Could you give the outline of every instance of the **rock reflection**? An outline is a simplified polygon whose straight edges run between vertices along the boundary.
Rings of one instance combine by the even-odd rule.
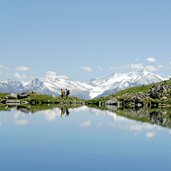
[[[162,126],[171,128],[171,108],[120,108],[108,106],[91,106],[89,107],[95,108],[101,110],[107,110],[113,112],[118,115],[121,116],[126,117],[126,118],[138,121],[151,123],[152,124],[156,124]]]
[[[164,116],[168,114],[164,111],[151,111],[149,115],[152,122],[152,123],[164,126],[167,125],[171,124],[170,123],[170,117],[171,115],[169,115],[166,117]]]
[[[141,108],[143,109],[117,109],[115,112],[119,115],[125,116],[131,119],[138,120],[144,122],[149,122],[153,124],[155,124],[166,127],[170,127],[171,129],[171,110],[169,109],[162,108],[148,109],[150,108],[145,109]]]

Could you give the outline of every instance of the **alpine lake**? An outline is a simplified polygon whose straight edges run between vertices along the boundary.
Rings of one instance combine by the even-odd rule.
[[[96,171],[155,171],[167,171],[171,170],[171,110],[167,108],[139,109],[123,109],[112,106],[99,107],[97,106],[68,106],[48,105],[23,107],[21,106],[5,106],[0,109],[0,135],[1,139],[0,146],[0,170],[3,171]]]

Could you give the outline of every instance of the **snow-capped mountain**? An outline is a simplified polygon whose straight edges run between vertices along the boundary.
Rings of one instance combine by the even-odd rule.
[[[57,95],[57,97],[60,93],[60,88],[67,89],[65,88],[70,89],[71,93],[71,95],[86,99],[88,99],[108,95],[112,93],[116,93],[117,91],[125,89],[131,87],[142,85],[146,85],[154,82],[159,82],[166,79],[158,75],[145,71],[132,72],[124,74],[119,73],[115,73],[107,77],[98,79],[94,79],[92,80],[88,83],[83,83],[78,81],[74,81],[70,80],[67,76],[61,76],[56,74],[55,72],[49,71],[44,77],[40,78],[36,78],[28,82],[21,82],[9,80],[5,81],[0,81],[0,92],[6,92],[15,93],[28,92],[35,91],[39,93],[46,94]]]
[[[0,92],[4,93],[8,92],[13,93],[20,93],[24,91],[25,91],[25,87],[24,86],[21,82],[11,80],[7,80],[5,81],[0,81]]]
[[[80,97],[81,98],[88,99],[90,98],[89,93],[92,88],[91,86],[85,83],[82,83],[78,81],[76,81],[68,80],[70,79],[66,76],[61,76],[56,74],[55,72],[50,71],[42,78],[37,78],[33,80],[30,82],[24,83],[24,87],[25,87],[27,91],[35,91],[44,94],[50,94],[59,95],[60,93],[61,88],[64,89],[69,89],[71,93],[72,96]]]
[[[92,98],[97,97],[105,96],[110,94],[115,93],[119,91],[127,88],[132,87],[143,85],[147,85],[151,83],[154,83],[159,82],[164,80],[166,79],[162,77],[149,72],[144,70],[140,71],[132,72],[124,74],[120,73],[115,73],[105,78],[95,79],[91,80],[88,84],[94,87],[92,91],[91,90],[90,95]]]

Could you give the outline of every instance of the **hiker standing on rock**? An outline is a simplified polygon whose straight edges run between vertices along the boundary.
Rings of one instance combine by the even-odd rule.
[[[68,97],[70,93],[70,90],[66,89],[66,97]]]
[[[61,90],[61,97],[63,98],[65,96],[65,92],[62,88]]]

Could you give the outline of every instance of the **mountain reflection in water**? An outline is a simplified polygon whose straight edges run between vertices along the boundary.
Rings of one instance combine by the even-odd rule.
[[[82,109],[95,109],[98,111],[108,111],[112,113],[110,114],[114,116],[116,115],[124,117],[129,119],[138,121],[143,122],[145,122],[171,128],[171,112],[170,108],[152,108],[154,109],[148,108],[130,109],[122,108],[118,108],[114,106],[89,106],[90,107],[85,106],[81,106],[77,105],[78,106],[58,105],[44,105],[22,106],[18,105],[20,106],[5,106],[1,107],[1,111],[19,111],[26,114],[32,113],[32,114],[43,111],[44,112],[46,113],[51,112],[55,110],[58,114],[58,116],[62,117],[66,117],[70,115],[70,112],[71,114],[74,109],[74,111]]]
[[[42,170],[40,171],[57,170],[67,171],[71,170],[78,171],[93,171],[95,170],[102,171],[106,170],[111,171],[115,170],[124,171],[130,170],[133,171],[145,171],[143,170],[149,171],[153,170],[157,171],[170,170],[171,138],[171,129],[163,127],[166,126],[170,127],[170,117],[167,111],[159,109],[137,110],[119,109],[110,107],[106,108],[103,107],[99,108],[83,106],[59,106],[44,105],[40,106],[26,106],[1,107],[0,118],[0,137],[1,135],[0,157],[1,163],[0,170],[15,171],[33,171]]]

